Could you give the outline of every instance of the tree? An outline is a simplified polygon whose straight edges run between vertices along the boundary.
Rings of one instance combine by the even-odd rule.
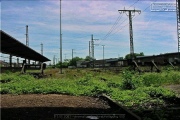
[[[142,52],[140,52],[139,56],[144,56],[144,53]]]
[[[69,66],[69,62],[63,62],[62,65],[63,68],[67,68]]]
[[[62,67],[64,68],[67,68],[69,66],[69,62],[66,62],[66,61],[62,63]],[[55,65],[57,66],[55,67],[60,68],[61,66],[60,62]]]
[[[85,60],[87,61],[91,61],[93,58],[89,56],[86,56]]]
[[[71,61],[70,59],[69,65],[72,66],[76,66],[76,62],[84,59],[82,58],[77,57],[73,58]]]
[[[138,56],[144,56],[144,53],[142,52],[138,53],[134,53],[134,58],[136,58]],[[125,59],[131,59],[131,54],[127,54],[125,57]]]

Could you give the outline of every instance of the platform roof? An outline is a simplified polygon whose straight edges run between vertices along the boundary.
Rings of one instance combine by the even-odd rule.
[[[5,54],[9,54],[13,56],[19,57],[32,60],[37,61],[43,62],[50,61],[49,59],[39,53],[27,46],[17,40],[3,31],[1,29],[0,32],[0,45],[1,47],[0,52],[1,52]]]

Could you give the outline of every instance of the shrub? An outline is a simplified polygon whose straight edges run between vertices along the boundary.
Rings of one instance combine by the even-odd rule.
[[[135,89],[135,86],[133,82],[132,77],[133,76],[131,72],[127,71],[126,71],[122,73],[124,74],[123,75],[122,87],[123,89],[132,90],[130,89]]]

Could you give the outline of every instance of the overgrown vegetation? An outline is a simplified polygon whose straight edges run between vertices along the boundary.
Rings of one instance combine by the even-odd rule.
[[[86,95],[91,96],[99,94],[104,93],[108,94],[117,100],[123,101],[124,98],[126,98],[126,101],[132,101],[134,96],[131,95],[136,93],[136,97],[141,97],[136,99],[136,100],[144,98],[149,98],[156,95],[157,91],[161,91],[161,96],[168,96],[165,94],[169,94],[169,96],[174,96],[175,94],[166,89],[160,86],[167,84],[180,84],[180,76],[179,72],[171,71],[167,71],[160,73],[145,73],[142,75],[140,75],[126,71],[118,75],[111,72],[102,72],[98,73],[89,70],[87,71],[79,69],[80,70],[69,70],[65,71],[63,75],[58,74],[58,70],[51,72],[52,76],[47,78],[40,79],[36,79],[32,76],[27,74],[24,75],[19,73],[11,73],[9,72],[1,74],[1,81],[8,81],[1,84],[1,89],[0,91],[2,94],[7,93],[16,94],[39,93],[54,93],[76,95]],[[50,73],[51,69],[46,72]],[[123,103],[126,104],[126,102]]]
[[[131,107],[144,108],[154,107],[159,106],[163,106],[165,103],[165,99],[170,99],[176,97],[176,93],[167,89],[162,86],[172,84],[180,84],[180,75],[179,71],[167,70],[163,72],[159,73],[146,73],[139,75],[138,73],[134,73],[126,70],[118,74],[108,71],[99,72],[95,72],[90,70],[76,69],[71,69],[73,70],[68,69],[62,74],[58,74],[59,70],[55,69],[48,69],[44,72],[47,74],[52,74],[52,76],[47,78],[37,79],[32,76],[28,74],[13,73],[9,72],[1,74],[1,88],[0,90],[1,94],[30,94],[34,93],[39,94],[65,94],[79,96],[79,95],[88,96],[95,96],[104,93],[108,95],[113,99],[118,101],[124,105]]]

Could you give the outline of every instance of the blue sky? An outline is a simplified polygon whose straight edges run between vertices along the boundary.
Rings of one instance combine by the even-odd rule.
[[[175,0],[62,0],[62,25],[63,55],[63,59],[65,59],[65,53],[67,59],[71,59],[71,52],[74,48],[74,56],[78,56],[84,58],[89,54],[89,42],[93,33],[95,39],[100,39],[94,42],[100,46],[95,46],[95,59],[102,59],[102,45],[105,45],[105,58],[116,58],[119,56],[123,57],[130,52],[129,39],[129,28],[128,24],[129,22],[127,14],[120,14],[117,10],[128,9],[133,9],[142,10],[141,14],[136,13],[133,19],[134,50],[137,53],[142,52],[146,55],[160,54],[161,53],[177,52],[177,39],[176,12],[152,12],[149,6],[155,2],[175,2]],[[26,30],[25,26],[29,25],[29,46],[39,53],[41,52],[41,48],[40,44],[43,43],[44,49],[44,56],[52,60],[54,55],[59,59],[60,37],[60,4],[59,0],[1,0],[1,29],[21,42],[25,44],[25,34]],[[110,31],[112,27],[114,28],[111,33]],[[1,58],[7,61],[9,59]],[[115,21],[119,18],[118,22]],[[8,56],[3,54],[2,54],[4,56]]]

